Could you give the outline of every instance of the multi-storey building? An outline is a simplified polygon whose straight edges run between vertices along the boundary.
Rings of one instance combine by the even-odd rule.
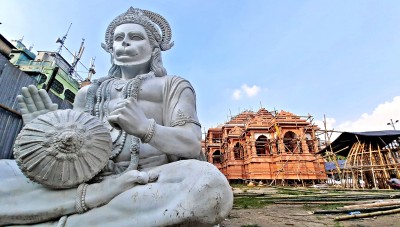
[[[18,67],[22,71],[35,78],[36,79],[38,88],[46,88],[50,83],[51,92],[63,100],[66,100],[73,104],[75,96],[80,86],[78,81],[79,75],[74,72],[70,75],[69,71],[71,66],[59,53],[50,51],[38,51],[37,55],[34,54],[19,41],[12,41],[12,42],[16,48],[12,50],[9,56],[11,58],[10,62]]]

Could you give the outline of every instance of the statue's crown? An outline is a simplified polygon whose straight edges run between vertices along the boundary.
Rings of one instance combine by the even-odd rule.
[[[159,45],[161,50],[165,51],[171,48],[174,44],[171,40],[172,34],[171,29],[169,24],[165,18],[158,14],[147,10],[143,10],[136,8],[130,7],[127,12],[124,13],[115,18],[109,25],[106,31],[105,36],[105,44],[102,44],[102,46],[105,50],[109,52],[112,48],[113,44],[113,38],[114,32],[116,27],[122,24],[131,23],[139,24],[143,26],[151,32]]]

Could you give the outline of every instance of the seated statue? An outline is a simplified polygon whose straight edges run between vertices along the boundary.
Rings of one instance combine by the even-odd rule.
[[[94,81],[91,85],[81,88],[76,95],[73,111],[93,115],[109,132],[111,149],[104,168],[91,180],[69,188],[55,189],[28,179],[21,170],[15,160],[0,160],[0,225],[37,224],[41,226],[210,226],[220,223],[229,213],[232,207],[233,197],[231,189],[225,177],[213,165],[202,160],[201,145],[201,128],[197,118],[194,89],[188,81],[179,77],[166,75],[166,71],[162,64],[161,52],[170,49],[173,45],[170,26],[165,19],[156,13],[131,7],[127,12],[120,15],[111,22],[106,31],[104,49],[111,55],[112,65],[108,76]],[[44,90],[37,90],[35,86],[28,86],[17,99],[26,126],[45,114],[57,112],[57,105],[52,103]],[[59,148],[67,153],[74,149],[73,140],[66,139]],[[84,139],[72,136],[72,138],[83,143]],[[44,122],[50,120],[46,117],[42,117]],[[48,141],[46,146],[52,146]]]

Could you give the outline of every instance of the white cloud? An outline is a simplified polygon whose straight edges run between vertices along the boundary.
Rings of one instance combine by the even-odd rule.
[[[251,87],[246,84],[243,84],[240,89],[236,89],[234,90],[232,95],[233,99],[238,100],[242,98],[243,94],[243,93],[247,95],[247,97],[252,97],[257,95],[261,90],[261,89],[259,86],[255,85],[251,86]]]
[[[392,118],[394,121],[400,119],[400,96],[395,96],[392,101],[380,104],[375,108],[371,114],[363,113],[360,118],[354,121],[347,121],[342,123],[338,125],[337,129],[341,131],[351,131],[355,132],[360,131],[364,131],[387,130],[392,130],[393,128],[392,126],[387,124]],[[397,128],[400,129],[399,125],[397,125]]]
[[[236,100],[237,100],[241,99],[242,95],[242,91],[238,89],[235,89],[232,95],[232,97]]]
[[[250,88],[247,84],[243,84],[241,87],[243,91],[247,94],[248,97],[252,97],[258,94],[260,91],[261,90],[259,86],[254,85],[251,87]]]
[[[336,130],[334,127],[336,120],[333,118],[326,117],[325,120],[325,126],[323,120],[315,120],[314,124],[318,125],[318,127],[322,130]],[[319,134],[319,136],[318,136],[321,140],[332,141],[336,139],[340,134],[340,133],[331,132],[326,134]]]
[[[364,113],[357,119],[353,121],[349,120],[336,125],[336,120],[333,118],[327,118],[326,120],[327,130],[343,131],[352,132],[372,131],[387,130],[393,130],[393,126],[387,124],[392,119],[394,123],[396,120],[400,120],[400,96],[396,96],[391,100],[378,105],[371,113]],[[322,120],[318,120],[314,122],[323,130],[324,129],[324,125]],[[331,136],[331,142],[340,134],[334,132]],[[394,125],[398,131],[400,128],[400,123]]]
[[[336,121],[334,118],[325,118],[326,125],[326,129],[328,130],[332,130]],[[320,127],[322,131],[323,130],[325,129],[325,126],[323,120],[316,120],[314,123]]]

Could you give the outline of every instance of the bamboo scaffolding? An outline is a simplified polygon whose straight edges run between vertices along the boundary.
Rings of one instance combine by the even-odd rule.
[[[281,186],[285,186],[285,174],[290,173],[290,171],[286,170],[285,169],[293,157],[296,157],[297,162],[297,171],[293,172],[297,175],[297,179],[301,181],[303,188],[305,185],[303,180],[304,179],[299,177],[299,172],[301,164],[305,167],[305,171],[309,176],[309,172],[305,160],[300,160],[299,154],[302,147],[300,147],[302,143],[301,142],[297,142],[295,148],[294,146],[293,150],[282,165],[282,159],[279,159],[279,163],[281,167],[277,172],[274,178],[268,186],[272,186],[274,183],[276,186],[276,182],[279,177],[282,173]],[[304,132],[299,139],[299,141],[303,141],[305,139],[306,135]],[[305,127],[305,129],[310,129],[313,127],[312,120],[311,118],[310,123],[310,125]],[[285,145],[287,144],[283,144],[284,146],[284,150],[291,150]],[[312,161],[317,161],[320,159],[315,156],[315,160]],[[307,120],[308,120],[312,117],[308,116]],[[302,173],[302,176],[304,176],[304,173]],[[296,121],[296,125],[297,127],[297,123]],[[283,153],[282,151],[281,154]]]
[[[324,121],[323,121],[325,129],[323,131],[325,137],[326,151],[324,157],[329,161],[333,161],[336,166],[336,170],[340,177],[342,187],[347,188],[360,189],[358,188],[379,189],[391,189],[387,182],[391,178],[395,176],[400,179],[400,154],[399,139],[393,141],[386,145],[385,141],[382,138],[378,137],[382,142],[376,144],[372,142],[362,141],[356,136],[357,141],[353,145],[347,146],[339,150],[335,151],[332,149],[329,136],[334,132],[340,132],[326,129],[326,119],[324,115]],[[344,168],[340,169],[337,163],[337,154],[350,148]],[[330,172],[332,178],[334,178],[334,171]]]
[[[348,155],[343,174],[345,180],[344,187],[349,187],[356,189],[364,186],[365,188],[386,189],[391,189],[387,182],[390,178],[390,173],[394,173],[399,177],[399,162],[394,158],[393,152],[389,149],[382,149],[379,145],[375,145],[370,142],[368,143],[361,141],[357,137],[357,142],[353,144]],[[351,183],[346,179],[352,179]],[[362,181],[364,184],[360,185]]]

